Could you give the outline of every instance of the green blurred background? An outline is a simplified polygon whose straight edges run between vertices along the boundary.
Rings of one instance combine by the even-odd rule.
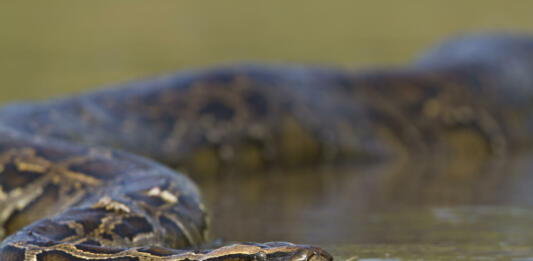
[[[318,0],[298,1],[197,1],[91,0],[27,1],[1,0],[0,5],[0,64],[1,86],[0,102],[24,99],[42,99],[86,89],[167,73],[175,70],[221,64],[256,61],[288,63],[330,64],[354,68],[401,64],[409,61],[419,52],[430,45],[456,34],[483,31],[528,31],[533,29],[533,1],[489,1],[485,0],[467,1],[462,0],[446,1],[415,0],[409,1],[322,1]]]

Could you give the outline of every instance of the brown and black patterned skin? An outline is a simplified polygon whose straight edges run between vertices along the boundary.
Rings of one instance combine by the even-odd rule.
[[[369,164],[421,156],[449,158],[451,164],[460,158],[469,157],[479,158],[499,156],[531,148],[533,67],[533,38],[507,35],[490,35],[457,40],[438,48],[411,68],[356,73],[322,68],[245,66],[221,68],[188,73],[122,86],[89,94],[40,103],[22,103],[5,106],[0,112],[0,237],[7,237],[0,245],[0,260],[77,260],[260,260],[331,260],[331,256],[319,248],[280,242],[236,244],[212,250],[181,250],[208,243],[211,237],[206,211],[197,188],[188,178],[160,164],[133,154],[149,157],[174,168],[186,170],[191,175],[211,175],[231,171],[245,173],[258,171],[273,167],[294,167],[303,165],[344,163]]]

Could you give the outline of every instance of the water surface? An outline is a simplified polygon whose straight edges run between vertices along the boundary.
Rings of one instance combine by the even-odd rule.
[[[533,225],[533,198],[530,193],[533,182],[532,166],[533,156],[491,159],[485,162],[464,162],[459,166],[453,163],[431,159],[412,160],[399,164],[377,164],[370,166],[354,167],[350,166],[309,168],[287,171],[273,171],[259,175],[232,175],[200,183],[212,210],[213,221],[217,236],[226,241],[288,241],[323,246],[341,260],[533,260]]]

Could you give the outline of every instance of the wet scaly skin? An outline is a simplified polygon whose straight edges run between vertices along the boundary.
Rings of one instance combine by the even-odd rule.
[[[202,251],[173,250],[197,246],[209,242],[211,237],[206,211],[196,186],[186,177],[150,160],[114,150],[119,149],[152,158],[174,168],[184,169],[193,176],[210,176],[230,171],[249,172],[271,168],[348,162],[352,164],[373,164],[407,158],[422,154],[449,158],[450,164],[470,156],[473,164],[488,157],[499,157],[531,147],[530,89],[532,82],[533,40],[527,37],[489,36],[462,40],[439,48],[416,66],[400,70],[359,73],[320,68],[247,66],[222,68],[177,75],[118,87],[114,89],[47,102],[8,105],[0,111],[0,197],[2,236],[9,235],[0,246],[0,256],[5,260],[250,260],[330,261],[331,256],[319,248],[288,243],[238,244]]]

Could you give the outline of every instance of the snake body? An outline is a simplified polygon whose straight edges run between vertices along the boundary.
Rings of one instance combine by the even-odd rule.
[[[0,237],[6,237],[0,246],[0,260],[40,261],[49,260],[75,261],[98,260],[106,261],[131,260],[303,260],[331,260],[331,256],[319,248],[282,242],[233,244],[210,250],[187,250],[209,242],[211,238],[208,218],[198,189],[190,179],[163,165],[185,170],[193,175],[216,175],[226,172],[255,172],[273,167],[293,167],[312,164],[361,163],[377,163],[415,155],[435,155],[453,160],[481,153],[484,157],[499,156],[529,148],[532,141],[531,88],[533,84],[533,38],[507,35],[471,37],[450,42],[429,53],[413,67],[358,73],[326,68],[255,66],[226,67],[186,73],[121,86],[88,94],[39,103],[16,103],[0,109]]]

